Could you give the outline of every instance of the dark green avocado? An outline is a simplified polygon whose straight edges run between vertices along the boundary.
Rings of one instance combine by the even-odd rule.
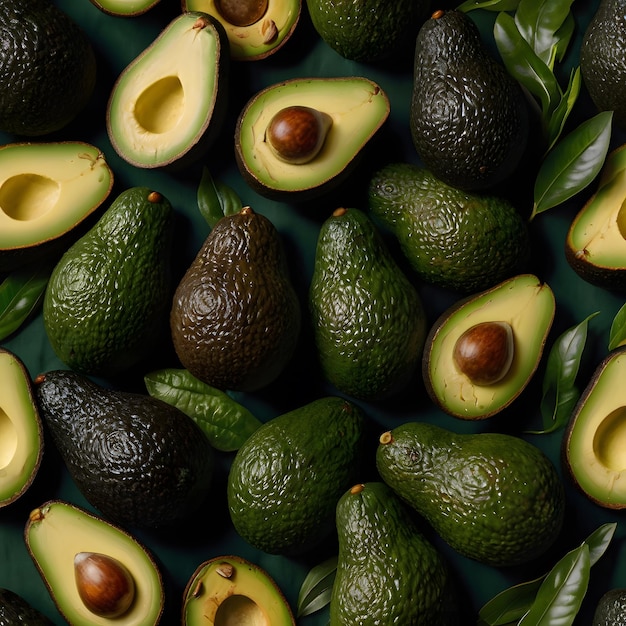
[[[621,626],[626,623],[626,589],[622,588],[608,590],[600,599],[596,607],[593,618],[592,626]]]
[[[49,618],[34,607],[22,596],[11,590],[4,588],[0,590],[0,626],[53,626],[53,622]]]

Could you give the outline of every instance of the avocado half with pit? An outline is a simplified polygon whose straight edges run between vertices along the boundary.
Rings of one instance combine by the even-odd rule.
[[[0,271],[10,271],[21,265],[68,247],[77,232],[77,227],[85,222],[108,197],[113,185],[113,174],[102,152],[96,147],[86,143],[69,141],[42,143],[11,143],[0,147]]]
[[[200,11],[211,15],[221,23],[226,33],[230,46],[231,57],[238,61],[254,61],[263,59],[278,51],[291,37],[297,25],[301,12],[302,0],[251,0],[242,2],[241,0],[182,0],[182,11]]]
[[[623,453],[624,443],[626,439],[626,390],[623,383],[626,375],[626,346],[622,346],[609,353],[597,367],[575,406],[563,438],[563,453],[564,463],[574,483],[592,502],[609,509],[626,509],[626,464]]]
[[[551,287],[532,274],[521,274],[508,279],[489,289],[461,300],[442,313],[429,330],[423,357],[423,375],[427,392],[436,405],[452,416],[468,420],[476,420],[488,418],[508,407],[526,387],[538,367],[555,314],[555,297]]]
[[[260,626],[296,626],[293,613],[280,588],[265,570],[244,558],[236,556],[223,556],[210,559],[199,566],[188,581],[183,596],[182,625],[187,626],[218,626],[222,624],[254,624]]]
[[[121,17],[133,17],[145,13],[159,3],[160,0],[91,0],[92,4],[106,14]]]
[[[56,606],[67,622],[75,626],[105,626],[113,623],[117,626],[151,626],[159,623],[164,607],[164,590],[160,570],[154,558],[140,542],[126,531],[76,505],[60,500],[52,500],[31,511],[24,530],[26,547]]]
[[[107,130],[112,146],[125,161],[138,168],[156,168],[177,165],[181,167],[201,157],[219,132],[225,114],[228,66],[229,62],[228,42],[222,25],[207,13],[187,12],[173,19],[152,43],[125,68],[114,83],[107,107],[106,122]]]
[[[269,86],[252,97],[239,115],[235,132],[235,157],[244,180],[255,190],[266,197],[278,199],[304,200],[320,195],[341,182],[352,172],[363,150],[388,118],[391,105],[386,94],[377,83],[362,77],[335,77],[331,78],[297,78]]]
[[[43,455],[44,443],[41,421],[30,376],[25,365],[19,357],[7,349],[0,347],[0,508],[12,503],[25,493],[32,483],[39,469]]]
[[[609,154],[602,169],[597,190],[585,204],[576,216],[570,226],[567,234],[565,247],[566,259],[574,271],[587,282],[606,289],[621,291],[626,290],[626,143]]]

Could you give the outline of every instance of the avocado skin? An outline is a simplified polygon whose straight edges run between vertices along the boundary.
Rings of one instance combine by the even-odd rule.
[[[626,621],[626,589],[621,588],[617,588],[608,591],[599,599],[593,618],[592,626],[622,626]]]
[[[35,392],[44,423],[72,478],[85,498],[106,517],[120,525],[153,528],[171,525],[185,518],[201,505],[211,485],[214,465],[214,453],[205,435],[191,418],[175,407],[148,395],[120,391],[101,386],[80,373],[56,369],[35,378]]]
[[[30,605],[26,599],[11,590],[2,588],[0,591],[0,626],[53,626],[53,622],[46,616]]]
[[[461,11],[449,10],[439,16],[439,11],[425,22],[418,33],[415,46],[413,87],[410,109],[410,128],[414,145],[424,165],[443,181],[459,189],[478,190],[490,188],[503,181],[512,174],[519,163],[526,145],[529,125],[529,116],[525,98],[520,86],[494,58],[482,42],[478,29],[470,17]]]
[[[48,0],[4,0],[0,5],[0,42],[3,52],[0,62],[0,127],[2,131],[27,136],[41,136],[61,129],[71,122],[86,106],[94,90],[96,81],[96,60],[92,46],[84,31],[65,13]]]
[[[486,564],[499,567],[519,565],[540,556],[554,543],[562,528],[565,505],[564,488],[555,467],[540,449],[521,438],[501,433],[458,434],[438,426],[419,422],[409,422],[390,431],[390,440],[381,442],[376,453],[376,464],[382,479],[407,503],[428,521],[441,538],[460,554]]]
[[[458,624],[457,601],[453,591],[447,565],[441,555],[419,530],[415,521],[406,507],[389,487],[381,482],[368,482],[347,491],[338,502],[336,509],[336,521],[339,545],[337,569],[330,602],[330,626],[374,626],[378,624],[401,624],[405,626],[438,626]]]

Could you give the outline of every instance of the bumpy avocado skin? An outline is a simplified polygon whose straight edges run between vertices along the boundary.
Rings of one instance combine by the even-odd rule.
[[[201,505],[211,485],[214,465],[214,454],[207,438],[194,421],[177,408],[145,394],[118,391],[97,384],[85,376],[68,370],[54,370],[35,378],[37,397],[42,417],[63,460],[77,486],[89,502],[109,519],[121,525],[153,528],[171,525],[185,518]]]
[[[610,590],[603,595],[598,602],[593,618],[592,626],[620,626],[626,623],[626,589],[620,588]]]
[[[458,434],[438,426],[419,422],[408,422],[382,435],[376,455],[376,465],[383,480],[406,502],[422,515],[449,545],[463,555],[493,566],[511,566],[527,562],[541,555],[554,543],[562,528],[565,505],[563,486],[555,467],[539,448],[520,438],[500,433]]]
[[[29,604],[27,600],[12,590],[6,589],[0,589],[0,626],[53,626],[53,622],[45,615]]]

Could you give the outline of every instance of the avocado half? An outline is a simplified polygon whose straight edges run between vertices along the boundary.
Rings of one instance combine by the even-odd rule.
[[[602,170],[597,190],[585,204],[576,216],[570,226],[567,234],[565,246],[566,259],[574,271],[587,282],[611,290],[626,290],[626,143],[613,151],[608,155]]]
[[[211,559],[200,564],[187,583],[183,596],[182,622],[183,626],[218,626],[222,624],[254,624],[260,626],[296,626],[293,613],[281,590],[267,572],[258,566],[241,557],[235,556],[219,556]]]
[[[7,349],[0,347],[0,508],[12,503],[25,493],[34,480],[42,460],[44,443],[41,421],[30,376],[24,364],[19,357]]]
[[[85,222],[108,197],[113,185],[113,174],[100,149],[86,142],[66,142],[26,143],[11,143],[0,147],[0,271],[9,271],[21,265],[68,246],[80,224]]]
[[[254,61],[263,59],[277,52],[291,37],[298,23],[301,12],[302,0],[260,0],[256,2],[242,2],[235,0],[182,0],[182,10],[204,12],[218,20],[224,28],[229,42],[231,58],[238,61]]]
[[[164,589],[159,567],[147,549],[126,531],[75,505],[61,500],[50,500],[31,512],[25,526],[24,535],[27,549],[51,596],[59,611],[69,623],[75,626],[105,626],[113,623],[117,626],[151,626],[159,623],[164,606]],[[88,608],[81,598],[76,580],[74,560],[76,555],[82,553],[93,553],[110,557],[123,564],[130,574],[134,583],[134,599],[126,612],[114,619],[100,616]]]
[[[161,1],[159,0],[91,0],[92,4],[105,13],[110,15],[122,17],[133,17],[145,13]]]
[[[243,178],[254,189],[262,195],[277,199],[309,199],[321,194],[345,179],[352,170],[361,152],[389,117],[390,103],[385,92],[374,82],[364,77],[336,77],[332,78],[295,78],[268,87],[251,98],[238,117],[235,133],[235,157]],[[289,163],[276,157],[266,140],[266,130],[274,115],[285,108],[300,105],[325,113],[333,120],[320,150],[312,160],[305,163]]]
[[[573,411],[563,438],[563,455],[564,463],[574,483],[592,502],[609,509],[626,509],[626,465],[623,454],[624,442],[626,438],[626,393],[623,382],[626,372],[626,346],[622,346],[609,353],[597,367]]]
[[[113,86],[107,106],[106,123],[108,135],[114,149],[127,163],[140,168],[159,168],[176,164],[181,167],[195,160],[204,154],[219,131],[225,112],[229,53],[228,42],[223,28],[219,22],[205,13],[187,12],[173,19],[152,43],[123,70]]]
[[[489,289],[461,300],[442,313],[432,326],[427,337],[423,357],[423,376],[427,392],[435,404],[450,415],[467,420],[475,420],[488,418],[503,410],[513,402],[527,386],[538,366],[555,314],[555,296],[548,284],[531,274],[521,274],[508,279]],[[507,372],[499,381],[486,385],[477,385],[457,367],[454,358],[455,344],[466,330],[484,322],[506,322],[512,330],[513,346],[513,357]]]

